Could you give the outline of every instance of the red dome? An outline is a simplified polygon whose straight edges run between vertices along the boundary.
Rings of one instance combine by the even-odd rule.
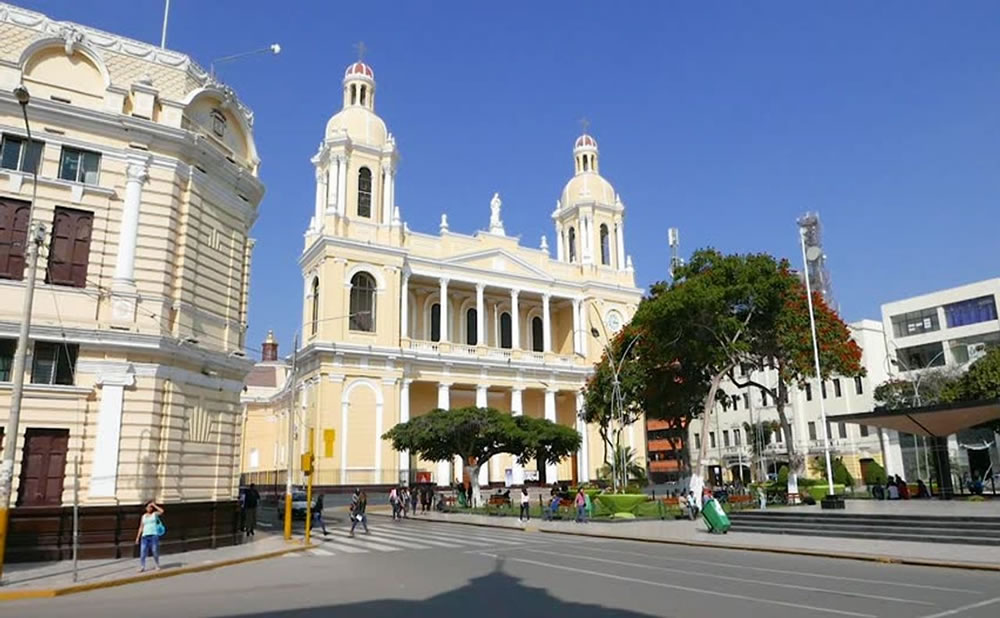
[[[370,66],[360,61],[358,61],[348,66],[345,72],[345,79],[354,76],[362,76],[374,80],[374,73]]]
[[[576,140],[574,148],[581,148],[586,147],[597,148],[597,143],[591,136],[587,134],[583,134]]]

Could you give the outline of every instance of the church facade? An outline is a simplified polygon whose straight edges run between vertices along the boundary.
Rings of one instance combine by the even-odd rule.
[[[500,195],[492,196],[488,228],[469,235],[451,231],[443,214],[436,236],[410,231],[394,199],[398,154],[396,140],[376,112],[376,82],[372,68],[361,61],[349,65],[343,78],[343,108],[329,120],[318,152],[312,159],[316,173],[315,202],[301,257],[303,311],[294,379],[272,389],[273,406],[262,406],[259,393],[248,415],[243,467],[246,478],[285,468],[311,446],[317,457],[315,482],[321,485],[374,485],[421,481],[445,485],[462,478],[460,462],[428,462],[394,448],[380,436],[393,426],[437,408],[484,406],[548,419],[577,429],[586,437],[578,454],[542,471],[517,465],[509,456],[494,457],[480,472],[480,484],[590,480],[603,464],[603,447],[596,430],[578,420],[583,388],[610,337],[632,317],[641,297],[624,244],[624,205],[610,183],[599,174],[598,143],[587,133],[577,138],[572,151],[573,171],[552,213],[554,228],[553,256],[544,237],[539,248],[524,247],[504,230]],[[635,424],[626,442],[644,456],[642,423]],[[293,423],[294,444],[287,446],[289,417]]]

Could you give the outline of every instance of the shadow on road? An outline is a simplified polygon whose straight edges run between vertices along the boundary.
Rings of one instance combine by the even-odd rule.
[[[422,600],[380,600],[249,614],[235,615],[229,618],[262,616],[282,618],[297,618],[337,616],[392,617],[427,617],[475,616],[479,618],[509,618],[513,616],[570,616],[574,618],[643,617],[648,615],[619,609],[564,601],[552,596],[545,590],[522,585],[521,580],[503,572],[503,560],[498,560],[493,571],[486,575],[471,579],[465,586]]]

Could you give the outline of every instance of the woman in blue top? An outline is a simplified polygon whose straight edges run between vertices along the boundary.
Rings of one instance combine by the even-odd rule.
[[[165,511],[153,501],[146,503],[145,512],[141,518],[136,539],[136,544],[140,544],[140,567],[139,572],[145,572],[146,556],[151,553],[154,559],[156,570],[160,570],[158,544],[161,528],[160,516]]]

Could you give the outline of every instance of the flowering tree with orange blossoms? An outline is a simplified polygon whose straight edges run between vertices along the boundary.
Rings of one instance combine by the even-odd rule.
[[[799,277],[789,271],[787,261],[775,262],[773,289],[780,291],[780,301],[771,314],[764,315],[753,335],[747,358],[749,366],[759,371],[765,368],[774,368],[777,379],[775,384],[764,383],[761,376],[750,373],[743,379],[739,379],[730,371],[730,379],[738,387],[753,387],[768,395],[775,403],[780,422],[786,437],[791,470],[796,476],[804,470],[804,458],[797,452],[791,425],[785,409],[790,385],[803,387],[808,380],[816,377],[806,288]],[[849,329],[837,313],[826,303],[821,294],[813,291],[813,305],[820,362],[821,379],[826,380],[832,375],[851,377],[865,375],[861,364],[862,350],[851,337]],[[790,475],[790,486],[797,480]]]

